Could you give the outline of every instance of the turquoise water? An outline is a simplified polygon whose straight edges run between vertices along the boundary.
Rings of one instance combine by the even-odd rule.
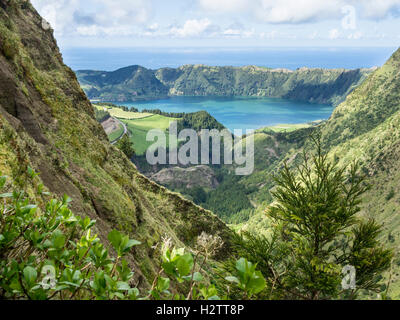
[[[334,108],[328,105],[313,104],[291,101],[283,99],[265,98],[235,97],[172,97],[167,99],[147,101],[119,103],[114,104],[124,105],[130,107],[134,107],[140,110],[147,109],[159,109],[166,112],[194,112],[204,110],[208,112],[230,130],[237,129],[258,129],[263,127],[281,124],[294,124],[305,123],[317,120],[328,119],[332,113]]]

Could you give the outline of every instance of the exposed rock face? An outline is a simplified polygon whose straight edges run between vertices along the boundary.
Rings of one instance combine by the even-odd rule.
[[[102,122],[101,123],[101,124],[104,129],[106,133],[106,134],[110,134],[113,132],[118,130],[120,126],[120,123],[115,119],[111,117],[106,120]]]
[[[215,176],[214,171],[209,167],[204,165],[194,166],[195,167],[185,168],[177,167],[164,169],[153,175],[151,178],[157,182],[163,185],[191,189],[189,188],[198,187],[208,188],[212,189],[218,187],[218,182]]]
[[[107,243],[106,236],[111,229],[117,228],[144,243],[128,258],[141,286],[145,287],[158,268],[157,256],[152,248],[165,235],[171,238],[176,245],[189,247],[194,245],[197,238],[203,231],[209,234],[220,234],[228,247],[231,231],[216,216],[145,178],[124,154],[110,144],[102,127],[95,119],[93,108],[79,84],[73,71],[64,64],[51,29],[45,28],[46,24],[28,1],[16,0],[0,0],[0,171],[25,185],[31,197],[40,202],[44,200],[33,191],[25,179],[28,165],[40,173],[40,178],[47,189],[57,198],[67,193],[72,199],[72,208],[75,214],[89,216],[97,221],[97,230],[102,240]]]

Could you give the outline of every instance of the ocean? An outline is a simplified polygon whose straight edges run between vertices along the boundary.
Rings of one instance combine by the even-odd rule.
[[[275,68],[285,68],[293,70],[303,67],[318,68],[344,68],[348,69],[363,68],[369,68],[375,66],[381,66],[397,48],[64,48],[62,52],[65,62],[74,70],[92,70],[111,71],[131,65],[140,65],[147,68],[154,69],[165,67],[177,67],[187,64],[203,64],[213,66],[235,66],[254,65]]]

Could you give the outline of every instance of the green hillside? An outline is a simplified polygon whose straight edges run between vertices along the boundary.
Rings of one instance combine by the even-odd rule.
[[[133,101],[137,99],[158,98],[169,95],[200,96],[251,96],[283,98],[314,103],[337,105],[373,71],[368,69],[353,70],[337,69],[330,70],[301,68],[295,71],[280,69],[271,69],[252,66],[242,67],[213,67],[201,65],[186,65],[176,69],[167,68],[156,70],[149,70],[136,66],[120,69],[113,72],[91,71],[77,71],[77,76],[83,88],[90,99],[104,101]]]
[[[231,232],[216,216],[158,185],[150,181],[138,172],[134,165],[116,148],[111,146],[104,131],[95,118],[93,107],[81,89],[74,73],[64,64],[51,29],[42,29],[42,19],[28,1],[7,1],[0,0],[0,171],[26,190],[31,198],[43,206],[49,196],[37,194],[26,175],[28,166],[40,173],[39,180],[53,196],[59,198],[66,194],[72,199],[70,206],[74,213],[97,220],[96,232],[104,243],[108,244],[107,234],[115,227],[144,244],[128,255],[129,266],[135,271],[135,280],[141,288],[147,288],[158,271],[159,259],[151,248],[161,242],[164,237],[171,238],[176,246],[189,248],[194,246],[197,238],[202,232],[221,236],[227,249],[229,245]],[[225,249],[221,257],[230,251]]]
[[[183,129],[189,128],[198,131],[202,129],[216,129],[221,130],[226,128],[206,111],[202,111],[191,113],[166,113],[159,110],[152,110],[140,112],[125,110],[125,107],[111,106],[107,106],[107,104],[97,105],[95,103],[94,107],[96,115],[96,120],[103,124],[103,127],[107,127],[105,123],[111,116],[126,125],[128,131],[129,137],[136,155],[141,156],[145,155],[147,150],[154,142],[150,141],[146,141],[146,136],[149,131],[154,129],[161,130],[167,134],[171,123],[177,121],[178,128],[178,132]],[[122,127],[108,134],[109,141],[113,141],[120,137],[124,131]],[[169,141],[167,138],[167,146]]]
[[[90,70],[80,71],[78,74],[82,87],[91,99],[97,99],[103,101],[132,101],[138,98],[157,97],[168,96],[168,88],[161,83],[154,75],[154,71],[138,66],[132,66],[130,67],[123,68],[113,72],[91,71]]]
[[[223,68],[200,66],[185,66],[178,69],[164,69],[156,71],[156,76],[167,86],[171,87],[170,94],[187,95],[269,95],[314,102],[337,103],[347,96],[346,100],[337,107],[330,119],[326,122],[295,130],[288,128],[266,128],[255,133],[256,153],[255,163],[256,167],[255,172],[249,177],[237,178],[232,175],[229,168],[213,168],[217,173],[223,177],[222,182],[215,190],[203,190],[200,204],[215,212],[227,222],[241,224],[237,227],[256,233],[266,233],[270,226],[264,211],[273,200],[272,192],[275,184],[273,177],[286,160],[292,166],[300,162],[300,155],[304,149],[312,150],[308,139],[311,134],[321,133],[323,146],[332,160],[338,161],[339,165],[344,166],[355,161],[359,162],[372,187],[363,198],[361,215],[374,218],[385,226],[382,240],[396,248],[400,245],[398,233],[400,229],[400,221],[398,209],[398,162],[399,136],[398,132],[400,112],[399,97],[400,52],[398,50],[385,65],[374,72],[366,79],[365,74],[360,77],[360,71],[301,69],[295,72],[281,71],[277,72],[262,68],[251,67],[243,68]],[[400,296],[400,291],[398,262],[398,256],[394,262],[394,272],[390,289],[391,295]],[[270,79],[281,85],[274,91],[262,92],[256,88],[260,76],[266,84]],[[346,85],[339,89],[342,80]],[[302,82],[300,87],[295,81]],[[284,75],[284,80],[278,76]]]
[[[155,142],[147,142],[146,137],[149,130],[158,129],[167,132],[171,122],[176,121],[177,119],[165,117],[160,115],[154,115],[142,119],[132,120],[122,120],[127,126],[128,130],[130,133],[130,138],[133,144],[133,147],[137,155],[144,155],[148,148]]]
[[[203,167],[193,174],[207,175],[216,188],[210,191],[195,189],[190,196],[202,203],[201,207],[153,182],[139,172],[134,164],[117,148],[113,146],[99,122],[120,117],[132,129],[133,143],[139,146],[146,131],[157,126],[165,130],[174,115],[161,113],[131,118],[127,110],[95,109],[81,88],[74,72],[64,64],[53,34],[29,2],[22,0],[0,0],[0,200],[0,299],[142,299],[212,300],[227,299],[326,300],[366,298],[400,298],[400,262],[398,254],[400,243],[399,181],[400,149],[400,50],[381,68],[362,81],[370,71],[300,69],[294,72],[253,67],[225,68],[194,66],[154,71],[135,66],[109,73],[85,71],[83,87],[92,98],[121,101],[134,98],[145,98],[170,94],[227,94],[277,96],[314,102],[336,103],[352,91],[327,122],[306,125],[299,129],[265,128],[255,132],[255,171],[251,176],[237,177],[230,166]],[[210,114],[201,112],[178,116],[181,128],[223,128]],[[357,271],[357,288],[349,291],[342,291],[342,267],[352,265]],[[53,267],[59,281],[55,287],[46,289],[40,280],[45,265]],[[212,209],[227,221],[236,224],[230,228],[217,216],[203,207]],[[360,171],[348,169],[355,160],[360,163]],[[311,134],[321,137],[321,149],[318,140],[310,139]],[[312,162],[304,162],[301,156],[303,152]]]
[[[374,218],[384,226],[384,233],[381,239],[391,245],[397,253],[400,246],[400,199],[399,195],[400,187],[399,180],[400,128],[400,50],[398,50],[384,66],[376,71],[341,104],[337,107],[332,116],[328,121],[314,128],[297,130],[291,133],[276,133],[268,132],[256,134],[256,173],[251,176],[243,178],[240,183],[248,187],[256,186],[258,190],[249,196],[257,208],[252,210],[250,220],[239,227],[252,232],[264,232],[270,227],[265,210],[266,206],[271,203],[272,197],[268,196],[274,185],[273,178],[274,172],[283,165],[283,161],[287,161],[291,165],[298,162],[303,148],[311,149],[308,139],[309,134],[320,132],[323,144],[331,159],[337,161],[340,166],[344,166],[355,161],[359,162],[363,171],[368,177],[367,181],[371,185],[371,189],[363,196],[361,216]],[[400,298],[400,257],[397,255],[393,263],[392,283],[390,289],[391,295]],[[261,150],[267,148],[273,153],[270,158]]]

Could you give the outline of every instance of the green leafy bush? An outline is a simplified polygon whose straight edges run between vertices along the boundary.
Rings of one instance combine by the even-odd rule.
[[[43,210],[31,203],[24,191],[14,190],[0,194],[2,201],[0,205],[0,297],[8,299],[29,299],[36,300],[59,299],[136,299],[139,293],[138,289],[130,286],[133,274],[123,257],[140,242],[132,240],[117,231],[112,231],[109,235],[110,242],[118,254],[116,259],[110,257],[108,251],[97,236],[91,231],[96,221],[75,216],[67,206],[71,200],[66,196],[60,201],[53,199],[47,202]],[[0,180],[1,193],[7,184],[7,177],[1,175]],[[29,168],[29,175],[32,180],[37,174]],[[37,192],[42,193],[42,187]]]
[[[215,237],[203,233],[198,238],[195,252],[191,253],[182,248],[179,249],[171,248],[170,240],[166,240],[163,245],[162,252],[162,267],[158,275],[154,281],[150,294],[153,298],[158,299],[165,298],[179,300],[189,299],[202,300],[227,300],[229,289],[232,282],[238,288],[244,298],[250,298],[264,289],[266,285],[265,279],[260,272],[256,270],[257,265],[252,264],[245,259],[239,259],[236,263],[236,269],[234,274],[229,274],[226,278],[228,285],[224,284],[218,288],[207,279],[211,276],[204,271],[204,267],[209,259],[222,247],[222,241],[219,237]],[[169,290],[171,281],[175,281],[186,289],[187,294],[172,294]],[[222,272],[218,267],[216,272],[210,273],[215,277]],[[168,277],[162,277],[163,274]]]
[[[96,221],[74,215],[68,206],[72,200],[65,195],[61,201],[53,199],[47,201],[43,208],[32,203],[24,191],[14,190],[7,177],[0,174],[0,265],[0,299],[17,299],[44,300],[59,299],[64,300],[79,299],[83,300],[144,299],[174,299],[178,300],[201,299],[221,299],[215,286],[211,284],[204,271],[208,261],[223,245],[221,238],[208,235],[204,233],[198,237],[197,248],[193,253],[183,248],[173,248],[170,239],[164,241],[161,252],[161,267],[147,296],[140,296],[139,289],[132,285],[134,273],[124,257],[141,243],[116,230],[111,231],[108,235],[108,239],[116,254],[113,258],[108,250],[93,231]],[[38,175],[33,169],[28,168],[27,177],[33,181]],[[42,184],[38,184],[37,195],[48,196]],[[251,295],[252,285],[244,284],[241,288]],[[250,264],[251,276],[255,272],[254,267]],[[259,282],[256,289],[260,289]]]
[[[254,295],[260,293],[266,286],[266,282],[261,272],[256,270],[257,265],[250,262],[244,258],[240,258],[236,263],[236,276],[232,276],[226,277],[227,281],[237,284],[238,287],[243,290],[245,294],[245,298],[250,298]]]

